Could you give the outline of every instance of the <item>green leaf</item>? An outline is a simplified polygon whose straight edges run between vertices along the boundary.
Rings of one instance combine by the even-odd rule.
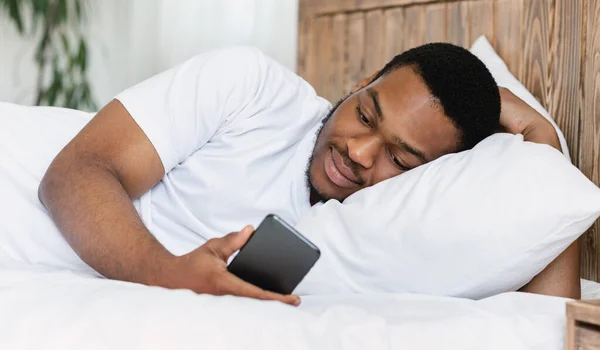
[[[52,58],[52,65],[53,73],[56,77],[56,75],[60,75],[59,64],[59,58],[55,53]]]
[[[72,75],[74,73],[76,65],[77,65],[77,56],[75,55],[68,55],[67,59],[68,61],[67,65],[67,69],[68,73]]]
[[[48,11],[49,0],[31,0],[32,6],[33,11],[34,15],[41,16],[46,16]]]
[[[65,96],[65,107],[70,108],[77,108],[78,103],[77,99],[74,98],[76,90],[76,87],[72,86],[67,88],[66,88],[64,92]]]
[[[87,69],[87,45],[84,39],[82,38],[81,37],[79,44],[78,61],[79,65],[81,68],[82,73],[86,71]]]
[[[77,26],[81,24],[89,5],[88,0],[0,0],[0,13],[4,11],[21,34],[35,35],[36,47],[35,56],[38,72],[45,72],[50,71],[50,81],[45,81],[40,91],[40,103],[51,105],[59,105],[78,109],[82,108],[97,109],[86,73],[89,65],[89,48],[82,31]],[[25,29],[25,24],[32,23]]]
[[[81,21],[83,17],[83,11],[81,1],[77,0],[74,0],[75,13],[77,21]]]
[[[70,52],[70,48],[69,41],[66,35],[67,34],[61,33],[61,39],[63,46],[63,48],[66,54],[68,55]]]
[[[35,60],[39,67],[40,66],[41,66],[44,60],[44,56],[46,49],[46,45],[48,44],[43,41],[40,41],[37,46],[35,52]]]
[[[48,0],[30,0],[32,7],[32,21],[33,25],[31,29],[31,33],[36,34],[39,25],[45,26],[44,25],[47,20]]]
[[[67,12],[67,1],[65,0],[54,0],[56,8],[55,20],[55,24],[58,26],[66,22],[68,13]]]
[[[18,0],[3,0],[1,4],[8,8],[8,14],[14,23],[19,33],[19,34],[23,34],[24,30],[23,22],[22,18],[21,7],[22,1]]]
[[[50,86],[47,90],[45,96],[46,96],[48,105],[55,106],[58,97],[61,92],[63,86],[62,81],[62,76],[60,72],[55,68],[53,74],[53,78],[52,82]]]

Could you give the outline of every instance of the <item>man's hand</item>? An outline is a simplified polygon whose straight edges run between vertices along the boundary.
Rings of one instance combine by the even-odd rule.
[[[562,152],[560,142],[553,126],[547,119],[526,103],[515,95],[508,89],[500,87],[500,92],[502,108],[500,119],[500,124],[502,131],[514,134],[522,134],[526,141],[550,145]]]
[[[276,300],[288,304],[296,306],[300,305],[300,298],[293,295],[283,295],[263,290],[242,280],[227,271],[227,260],[232,254],[243,246],[253,233],[253,227],[247,226],[242,231],[231,233],[224,237],[210,240],[200,247],[188,254],[175,258],[174,263],[164,271],[164,280],[157,283],[166,287],[190,289],[198,293],[203,293],[215,295],[232,295],[265,300]]]

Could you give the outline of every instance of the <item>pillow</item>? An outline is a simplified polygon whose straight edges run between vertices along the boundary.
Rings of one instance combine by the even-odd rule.
[[[484,35],[482,35],[474,42],[470,51],[484,63],[489,70],[499,86],[509,89],[514,94],[546,118],[554,127],[558,135],[562,150],[569,161],[570,157],[567,142],[562,132],[552,118],[549,113],[518,79],[511,73],[506,65],[496,52]]]
[[[473,298],[477,299],[520,288],[533,278],[594,223],[600,214],[600,190],[555,149],[549,146],[524,141],[522,135],[495,134],[480,143],[472,150],[446,156],[354,194],[343,202],[329,201],[320,206],[311,208],[297,223],[296,228],[320,248],[321,257],[294,293],[305,294],[402,292]]]
[[[496,134],[483,141],[471,150],[446,156],[354,194],[343,202],[331,201],[310,209],[297,221],[296,228],[320,248],[322,257],[296,289],[295,294],[306,294],[407,292],[479,299],[503,292],[518,290],[540,272],[594,223],[600,215],[600,189],[570,163],[566,142],[548,113],[509,71],[484,38],[480,38],[474,43],[473,52],[488,66],[500,86],[505,86],[551,121],[558,131],[564,155],[549,146],[524,141],[522,135]]]

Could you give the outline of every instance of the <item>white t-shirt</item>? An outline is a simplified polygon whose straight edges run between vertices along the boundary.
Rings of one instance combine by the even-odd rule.
[[[256,227],[267,214],[275,213],[293,225],[303,211],[310,207],[305,172],[320,122],[332,106],[324,99],[319,97],[308,83],[256,49],[249,47],[232,47],[206,52],[123,92],[116,97],[127,109],[155,147],[165,169],[165,175],[161,182],[133,203],[147,227],[168,250],[177,255],[186,254],[211,238],[220,237],[250,224]],[[78,259],[68,247],[58,232],[53,232],[43,240],[45,247],[8,248],[4,250],[10,257],[39,264],[62,267],[68,266]],[[46,156],[27,189],[31,192],[37,189],[37,185],[52,157]],[[26,243],[0,231],[0,246],[8,243],[35,244],[35,237],[28,238]],[[39,204],[33,200],[34,193],[28,193],[28,201],[40,211]],[[22,236],[22,228],[12,227],[6,230]],[[50,147],[56,153],[66,143],[64,136],[57,147]],[[43,260],[32,256],[44,251]],[[53,257],[55,251],[68,257]],[[45,230],[57,230],[45,224]]]
[[[234,47],[207,52],[119,94],[117,98],[126,108],[151,141],[159,155],[166,172],[162,181],[141,199],[139,210],[146,225],[166,248],[176,254],[187,253],[209,239],[240,230],[247,224],[257,225],[268,213],[274,213],[293,224],[302,211],[310,207],[305,172],[315,139],[317,128],[330,107],[329,103],[316,95],[312,87],[302,79],[256,49],[249,47]]]

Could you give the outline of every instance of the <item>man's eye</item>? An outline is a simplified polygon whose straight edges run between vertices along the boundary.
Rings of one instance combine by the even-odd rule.
[[[390,156],[394,165],[400,169],[400,170],[407,171],[411,170],[411,168],[402,164],[395,155],[393,155],[390,151]]]
[[[359,118],[362,123],[370,127],[371,127],[371,124],[368,118],[364,115],[360,109],[360,106],[357,106],[357,110],[356,108],[358,118]]]
[[[363,114],[361,112],[361,120],[366,124],[370,124],[370,122],[368,118]]]

